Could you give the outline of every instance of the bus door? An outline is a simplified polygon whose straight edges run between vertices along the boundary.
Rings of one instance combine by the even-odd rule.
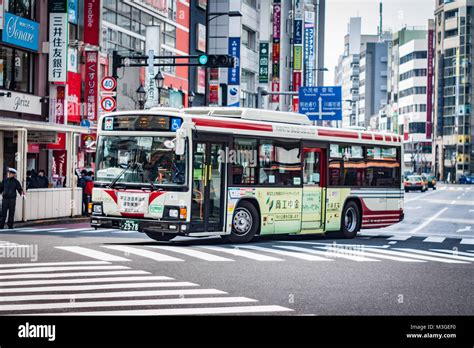
[[[322,232],[324,228],[324,208],[326,192],[325,188],[326,172],[326,149],[309,143],[303,142],[303,194],[302,217],[302,229],[301,233],[309,233]]]
[[[228,142],[227,140],[220,140],[219,135],[206,135],[204,139],[214,139],[212,140],[201,140],[198,138],[194,140],[193,149],[193,178],[191,214],[191,231],[194,232],[222,231],[225,213],[224,209],[225,197],[225,184],[226,162],[224,156]]]

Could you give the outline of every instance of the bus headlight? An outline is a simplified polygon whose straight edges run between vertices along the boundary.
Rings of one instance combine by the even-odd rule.
[[[103,213],[103,209],[102,204],[93,204],[93,213],[95,214],[102,215]]]
[[[174,218],[176,218],[177,219],[179,215],[179,210],[177,209],[170,209],[169,212],[169,217]]]

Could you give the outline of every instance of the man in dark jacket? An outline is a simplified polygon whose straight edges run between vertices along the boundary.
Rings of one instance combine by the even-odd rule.
[[[87,196],[85,191],[88,180],[89,182],[87,175],[88,174],[87,170],[83,169],[81,172],[81,176],[78,180],[78,187],[82,187],[82,214],[83,216],[87,216],[88,209],[87,204],[88,204],[87,200]]]
[[[3,229],[8,213],[8,220],[7,224],[10,229],[13,228],[15,212],[17,192],[22,195],[24,195],[24,192],[19,181],[15,178],[16,174],[16,170],[12,168],[8,168],[8,176],[0,185],[0,192],[3,196],[2,205],[2,210],[0,220],[0,229]]]
[[[49,186],[48,178],[45,176],[45,172],[42,168],[40,171],[39,169],[38,175],[36,179],[37,184],[37,188],[48,188]]]

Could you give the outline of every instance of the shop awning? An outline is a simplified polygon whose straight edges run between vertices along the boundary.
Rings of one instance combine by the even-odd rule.
[[[64,133],[70,133],[87,134],[92,133],[90,129],[85,127],[69,125],[58,124],[52,123],[26,120],[10,118],[0,117],[0,129],[2,130],[17,129],[22,128],[27,130],[31,130],[54,131]]]

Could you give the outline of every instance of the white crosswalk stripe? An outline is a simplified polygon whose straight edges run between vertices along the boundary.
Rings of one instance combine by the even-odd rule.
[[[343,258],[355,261],[379,261],[379,260],[362,257],[352,255],[348,255],[336,253],[329,251],[329,250],[324,252],[306,248],[291,246],[277,246],[275,247],[291,250],[297,251],[325,256],[327,261],[332,261],[331,257],[332,258]]]
[[[447,259],[453,259],[458,260],[471,262],[474,261],[474,259],[472,256],[471,258],[463,256],[457,255],[452,254],[452,255],[439,254],[439,253],[431,251],[419,250],[406,248],[402,249],[397,248],[397,250],[407,251],[410,252],[418,254],[431,256],[438,257],[443,257]]]
[[[397,251],[392,250],[374,249],[373,248],[372,252],[392,255],[397,256],[412,258],[425,260],[428,261],[435,261],[445,263],[467,263],[467,262],[438,257],[419,255],[410,252],[410,249],[397,249]]]
[[[80,266],[58,267],[46,267],[30,268],[32,267],[14,269],[0,270],[0,274],[30,273],[53,272],[59,271],[82,270],[102,270],[125,269],[129,269],[128,267],[116,265],[109,265],[105,266]]]
[[[309,261],[330,261],[329,259],[322,257],[304,253],[292,251],[285,251],[262,247],[247,245],[249,246],[245,245],[240,247],[245,248],[247,248],[253,250],[265,252],[272,253],[280,255],[287,256],[304,260]]]
[[[47,262],[39,263],[35,262],[27,263],[4,264],[0,264],[0,268],[10,268],[29,267],[52,266],[62,266],[85,265],[106,265],[110,264],[110,262],[100,261],[67,261],[65,262]]]
[[[387,238],[387,240],[396,241],[405,241],[412,237],[411,235],[400,235],[398,236],[397,235]]]
[[[203,246],[199,248],[204,248],[210,250],[227,253],[236,256],[258,261],[284,261],[283,259],[277,258],[248,251],[240,249],[239,247],[230,248],[226,247]]]
[[[45,278],[49,279],[56,278],[67,278],[85,276],[108,276],[131,275],[137,275],[150,274],[149,272],[140,270],[125,270],[121,271],[107,271],[91,272],[89,271],[85,272],[49,273],[19,274],[10,275],[4,276],[0,276],[0,280],[15,279],[41,279]]]
[[[474,253],[472,252],[463,252],[455,250],[437,249],[430,249],[430,250],[443,253],[450,254],[455,256],[457,255],[472,257],[474,262]]]
[[[234,261],[234,260],[218,256],[208,253],[203,252],[198,250],[187,247],[160,246],[150,246],[150,248],[158,249],[179,253],[190,256],[200,259],[208,261],[218,261],[216,262],[225,261]]]
[[[474,238],[463,238],[460,243],[461,244],[470,245],[474,245]]]
[[[423,242],[440,243],[444,242],[446,239],[445,237],[441,237],[431,236],[424,239]]]
[[[124,246],[101,246],[109,249],[121,251],[125,253],[133,254],[137,255],[157,261],[184,261],[184,260],[176,258],[160,253],[154,252],[147,250],[132,247]]]
[[[386,259],[395,261],[406,262],[417,262],[421,263],[426,261],[413,259],[399,257],[391,255],[383,255],[370,252],[370,248],[367,251],[349,250],[346,252],[350,255],[344,255],[341,250],[333,250],[334,257],[342,257],[346,256],[355,261],[374,261],[378,261],[378,259]],[[331,248],[325,247],[314,247],[317,248],[325,249],[329,251],[331,250]],[[353,256],[361,256],[360,260],[357,259]]]
[[[117,267],[107,262],[95,261],[70,263],[66,262],[45,262],[36,267],[25,267],[25,264],[18,264],[19,268],[6,267],[3,271],[17,273],[13,279],[1,282],[0,295],[0,313],[20,315],[83,315],[84,313],[106,315],[134,315],[140,313],[144,315],[151,313],[158,315],[186,314],[193,315],[235,313],[261,313],[294,311],[292,309],[274,305],[259,305],[258,300],[243,296],[230,296],[226,291],[210,288],[202,288],[197,284],[159,275],[152,275],[147,271],[129,270],[142,275],[126,274],[119,275],[111,274],[104,275],[99,272],[60,272],[70,268],[85,267],[93,268],[108,267]],[[49,279],[51,275],[61,275],[67,279]],[[211,254],[203,253],[207,259],[214,259]],[[34,273],[37,269],[46,273]],[[20,274],[25,270],[33,273]],[[196,251],[195,256],[203,256]],[[129,267],[117,266],[124,269]]]
[[[85,248],[86,247],[72,246],[60,246],[56,247],[56,248],[76,253],[85,256],[104,261],[130,261],[130,260],[123,257],[118,256],[91,249]]]

